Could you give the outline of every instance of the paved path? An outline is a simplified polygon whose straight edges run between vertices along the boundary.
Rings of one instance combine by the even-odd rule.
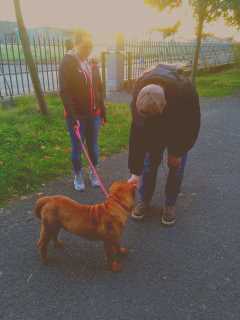
[[[41,266],[35,245],[39,232],[39,224],[31,212],[35,196],[14,203],[0,212],[0,320],[56,320],[80,319],[127,320],[131,319],[192,320],[238,320],[240,312],[240,204],[239,195],[240,167],[239,163],[240,155],[240,97],[231,97],[223,99],[206,99],[202,101],[202,126],[199,141],[190,156],[181,197],[178,203],[178,220],[176,226],[168,229],[161,226],[158,215],[154,215],[143,223],[129,222],[125,234],[124,241],[130,248],[130,253],[124,264],[124,271],[119,274],[113,274],[105,270],[103,251],[101,244],[87,241],[63,232],[61,236],[65,241],[66,247],[64,251],[56,251],[50,248],[51,264],[47,267]],[[102,200],[102,195],[96,190],[80,194],[72,190],[71,179],[67,177],[49,184],[42,191],[47,194],[64,193],[84,203],[93,203]],[[101,168],[108,186],[112,180],[127,177],[127,156],[125,152],[104,161]],[[166,171],[163,167],[159,180],[159,185],[154,201],[155,206],[161,203],[163,193],[160,188],[164,182]]]

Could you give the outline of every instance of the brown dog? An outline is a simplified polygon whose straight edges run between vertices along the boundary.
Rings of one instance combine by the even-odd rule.
[[[72,233],[86,238],[92,240],[103,240],[105,251],[107,258],[108,265],[112,271],[116,272],[121,270],[120,256],[128,253],[127,249],[120,246],[120,241],[123,230],[129,215],[134,206],[134,202],[136,185],[132,183],[124,182],[114,182],[109,190],[109,196],[106,201],[100,204],[92,205],[82,205],[75,201],[67,197],[58,195],[40,198],[36,203],[35,212],[37,216],[41,221],[40,239],[37,243],[43,263],[47,263],[47,249],[49,241],[52,240],[56,247],[62,246],[62,242],[58,240],[58,234],[61,228],[62,228]]]

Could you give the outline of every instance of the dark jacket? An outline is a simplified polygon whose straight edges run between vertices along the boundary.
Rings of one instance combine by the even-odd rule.
[[[77,58],[75,53],[67,53],[63,58],[59,70],[59,77],[60,95],[62,99],[66,113],[71,116],[75,119],[79,119],[84,117],[88,117],[92,113],[94,113],[98,110],[92,110],[89,86],[89,81],[87,81],[86,77],[83,71],[80,67],[79,62]],[[102,118],[105,118],[105,110],[103,89],[100,75],[98,67],[96,63],[91,63],[92,71],[92,77],[93,87],[95,99],[95,105],[97,109],[100,109],[100,114]]]
[[[160,64],[153,69],[143,74],[136,83],[131,104],[132,114],[132,123],[130,132],[129,149],[129,168],[132,174],[140,175],[142,173],[145,154],[149,151],[152,155],[159,153],[161,149],[167,148],[170,155],[180,157],[192,148],[197,138],[200,127],[200,109],[198,93],[188,78],[182,75],[173,67]],[[144,119],[136,112],[136,101],[139,91],[148,84],[159,84],[164,88],[167,105],[162,115]]]

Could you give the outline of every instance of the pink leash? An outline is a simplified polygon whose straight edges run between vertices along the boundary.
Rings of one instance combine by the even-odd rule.
[[[78,120],[77,123],[77,124],[74,129],[75,131],[75,133],[80,142],[82,148],[86,158],[89,163],[91,169],[94,174],[97,178],[99,182],[101,190],[107,198],[108,196],[109,198],[109,194],[104,186],[104,185],[101,178],[100,177],[89,156],[88,152],[84,143],[83,142],[80,132],[80,124]]]

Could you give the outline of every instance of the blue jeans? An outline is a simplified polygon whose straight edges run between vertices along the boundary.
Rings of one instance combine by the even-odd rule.
[[[150,203],[153,196],[156,184],[156,180],[157,176],[158,168],[162,160],[164,149],[157,154],[154,155],[149,153],[146,154],[144,162],[144,167],[139,190],[140,200],[146,203]],[[165,187],[165,197],[166,195],[165,205],[172,206],[176,204],[177,198],[180,191],[181,186],[182,182],[187,158],[187,153],[181,158],[181,164],[179,168],[174,168],[170,167],[169,169],[166,186]]]
[[[98,163],[99,154],[98,139],[99,130],[101,125],[101,120],[100,116],[94,116],[79,121],[80,123],[80,132],[83,142],[86,142],[87,147],[90,158],[95,167]],[[74,130],[74,120],[70,116],[66,120],[67,126],[71,141],[72,149],[71,155],[73,170],[76,175],[81,171],[82,167],[82,160],[81,158],[82,150],[80,142],[76,136]]]

